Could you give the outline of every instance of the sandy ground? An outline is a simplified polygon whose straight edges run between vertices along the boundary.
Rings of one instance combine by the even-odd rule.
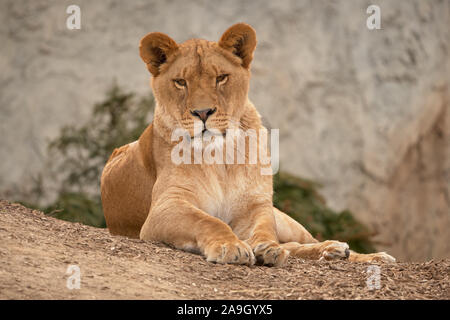
[[[258,266],[217,265],[206,262],[203,257],[173,249],[162,244],[109,235],[108,230],[58,220],[17,204],[0,201],[0,299],[450,299],[450,259],[420,263],[398,263],[390,265],[380,265],[380,289],[368,290],[367,279],[375,274],[366,272],[370,264],[359,263],[310,261],[291,258],[283,269]],[[80,269],[80,289],[68,289],[67,285],[74,277],[74,273],[66,273],[69,265],[77,265]]]

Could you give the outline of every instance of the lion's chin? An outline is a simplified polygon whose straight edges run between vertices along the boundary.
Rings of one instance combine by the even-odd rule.
[[[199,133],[192,135],[191,134],[191,139],[198,138],[206,139],[216,137],[220,137],[220,136],[224,138],[226,137],[227,132],[226,130],[210,129],[203,129],[203,131]]]
[[[207,130],[202,133],[202,134],[192,137],[190,143],[193,149],[196,150],[203,150],[206,148],[213,150],[213,149],[222,150],[225,143],[225,134],[219,133],[213,134],[215,133],[211,133]]]

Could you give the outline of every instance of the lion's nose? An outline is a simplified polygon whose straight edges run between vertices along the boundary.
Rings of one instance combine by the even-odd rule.
[[[207,108],[209,109],[196,110],[190,111],[192,115],[197,117],[199,118],[205,123],[209,116],[210,116],[216,112],[216,108],[212,109],[213,108]]]

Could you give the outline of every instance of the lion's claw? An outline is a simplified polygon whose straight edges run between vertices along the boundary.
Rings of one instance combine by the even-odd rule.
[[[277,243],[273,241],[266,241],[268,242],[263,242],[256,245],[253,250],[258,264],[272,266],[276,266],[276,267],[284,265],[289,255],[289,251],[284,249]]]
[[[217,263],[224,264],[228,263],[233,264],[240,264],[253,265],[255,262],[255,258],[251,249],[248,244],[239,240],[235,240],[237,241],[221,242],[218,241],[210,245],[206,248],[205,253],[207,261]]]

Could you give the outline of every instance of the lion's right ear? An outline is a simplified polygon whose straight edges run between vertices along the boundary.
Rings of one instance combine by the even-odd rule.
[[[147,65],[148,70],[152,73],[153,76],[157,76],[159,73],[159,69],[160,65],[166,62],[168,57],[175,52],[179,48],[176,42],[168,36],[162,33],[156,32],[147,34],[144,38],[141,39],[139,49],[141,58]]]

